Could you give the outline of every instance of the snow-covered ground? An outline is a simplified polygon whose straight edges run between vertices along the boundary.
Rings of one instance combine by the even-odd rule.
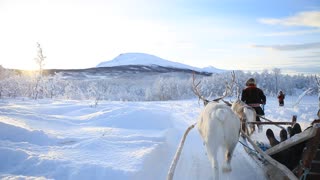
[[[0,100],[0,179],[90,179],[135,180],[165,179],[174,154],[182,136],[187,127],[196,121],[202,107],[196,99],[192,100],[157,102],[116,102],[102,101],[96,108],[91,107],[92,101],[42,100],[37,101],[31,100],[8,100]],[[193,129],[188,136],[173,179],[185,180],[212,179],[212,171],[197,129]],[[304,130],[315,119],[318,108],[318,98],[314,96],[305,96],[296,107],[293,107],[299,97],[286,97],[285,107],[278,107],[277,100],[273,97],[268,97],[267,104],[265,108],[267,118],[277,121],[291,121],[292,115],[297,115],[298,121]],[[223,179],[264,179],[262,171],[246,154],[242,145],[238,142],[232,161],[233,171],[227,174],[220,174]],[[265,132],[266,128],[272,128],[277,136],[280,129],[272,126],[264,126],[264,131],[253,135],[261,141],[266,142]]]

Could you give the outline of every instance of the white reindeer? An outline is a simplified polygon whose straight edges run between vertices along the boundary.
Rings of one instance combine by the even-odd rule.
[[[233,152],[236,146],[239,139],[240,129],[240,120],[227,104],[218,103],[219,100],[225,97],[228,93],[228,88],[230,91],[230,87],[227,86],[227,88],[223,96],[210,102],[199,94],[198,85],[201,83],[195,84],[193,79],[193,90],[196,95],[204,102],[205,106],[200,115],[197,123],[199,132],[204,142],[209,160],[214,170],[215,179],[219,179],[219,165],[217,159],[217,153],[221,147],[225,155],[223,164],[222,169],[223,172],[230,172],[232,169],[230,163],[232,158]]]
[[[248,137],[249,136],[255,131],[255,126],[254,124],[250,124],[248,129],[247,122],[255,122],[256,120],[256,112],[253,108],[249,106],[239,99],[238,99],[230,105],[233,112],[235,112],[238,117],[239,117],[242,124],[242,130],[247,133]]]
[[[231,162],[232,155],[235,148],[239,139],[240,129],[240,121],[238,117],[234,113],[227,105],[215,102],[211,102],[206,105],[201,114],[198,120],[198,129],[201,136],[205,144],[209,160],[216,173],[218,173],[219,168],[217,158],[217,153],[219,148],[223,148],[225,155],[225,162],[222,168],[223,172],[227,172],[231,171],[230,160]]]

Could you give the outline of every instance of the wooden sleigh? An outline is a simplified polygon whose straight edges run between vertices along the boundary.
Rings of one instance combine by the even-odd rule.
[[[242,111],[240,107],[239,112],[232,109],[237,115],[241,120],[241,136],[240,140],[249,156],[253,158],[265,173],[266,179],[275,180],[297,180],[295,179],[307,180],[320,179],[320,120],[315,120],[309,128],[302,132],[292,137],[265,151],[262,150],[247,134],[247,124],[273,125],[283,128],[279,125],[294,125],[296,122],[296,116],[293,117],[292,122],[275,122],[263,117],[260,118],[267,120],[263,122],[245,122],[245,118],[241,119],[242,118],[244,106],[242,104]],[[199,99],[203,101],[204,106],[208,105],[212,101],[218,103],[221,99],[227,106],[232,106],[232,104],[222,99],[228,95],[228,92],[232,92],[233,86],[235,83],[235,75],[233,71],[231,83],[226,83],[226,89],[222,96],[211,101],[205,98],[198,89],[201,81],[196,82],[194,74],[193,75],[193,79],[192,90]],[[167,177],[167,180],[172,180],[173,178],[175,169],[177,164],[186,138],[189,132],[198,123],[195,123],[188,127],[183,136],[170,166]],[[278,159],[279,155],[282,154],[291,149],[303,145],[301,152],[298,156],[298,160],[297,163],[290,167],[285,163],[280,163]],[[213,117],[209,115],[213,111],[208,111],[205,117]],[[320,117],[320,109],[317,116]],[[207,140],[213,137],[206,137]],[[208,120],[212,121],[215,119],[210,119]],[[237,128],[237,136],[239,131]]]
[[[298,134],[264,151],[241,129],[242,138],[246,145],[244,146],[246,151],[257,163],[264,171],[267,179],[274,180],[288,179],[289,180],[299,179],[306,180],[313,180],[320,179],[320,120],[315,120],[310,127]],[[279,162],[279,155],[286,153],[294,148],[299,147],[301,148],[302,145],[302,153],[297,157],[298,161],[294,164],[293,163],[291,168]],[[294,116],[292,122],[273,122],[267,119],[262,117],[264,119],[268,122],[251,122],[254,124],[264,124],[280,126],[282,124],[288,125],[296,123],[296,116]],[[248,143],[252,146],[250,147],[245,143]]]

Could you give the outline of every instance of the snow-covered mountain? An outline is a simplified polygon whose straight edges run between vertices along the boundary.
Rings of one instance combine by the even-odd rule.
[[[180,63],[171,61],[152,55],[144,53],[124,53],[126,54],[121,54],[112,60],[99,63],[96,67],[110,67],[128,65],[138,65],[157,66],[170,67],[177,68],[194,70],[196,71],[203,72],[203,71],[212,73],[213,72],[224,72],[225,70],[218,69],[211,66],[203,68],[201,68],[195,67]]]
[[[208,66],[208,67],[201,68],[201,71],[209,72],[214,73],[212,72],[218,73],[225,72],[228,70],[219,69],[212,66]]]

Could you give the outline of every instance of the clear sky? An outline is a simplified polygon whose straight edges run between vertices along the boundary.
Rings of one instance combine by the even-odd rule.
[[[265,69],[280,68],[283,73],[297,73],[314,74],[320,72],[320,0],[269,0],[265,1],[253,0],[0,0],[0,64],[6,68],[31,69],[36,67],[35,58],[37,54],[37,42],[41,43],[46,60],[45,68],[85,68],[94,67],[101,62],[111,60],[121,53],[134,52],[148,53],[165,59],[198,67],[212,66],[223,69],[234,69],[258,71]]]

